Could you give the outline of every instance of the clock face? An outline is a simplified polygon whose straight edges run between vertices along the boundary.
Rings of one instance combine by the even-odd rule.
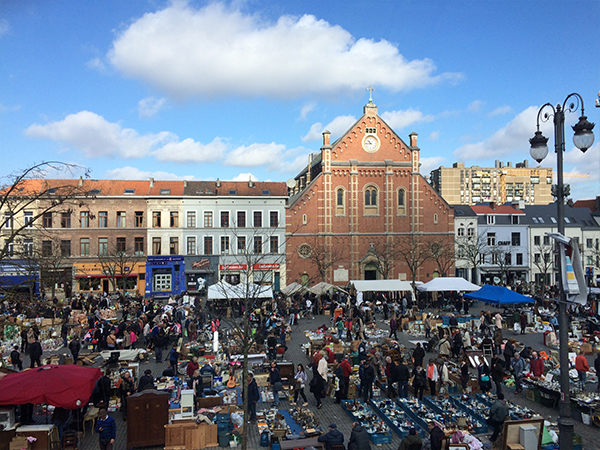
[[[364,149],[370,152],[373,152],[377,150],[379,146],[379,142],[377,138],[376,137],[371,135],[364,138],[363,145]]]

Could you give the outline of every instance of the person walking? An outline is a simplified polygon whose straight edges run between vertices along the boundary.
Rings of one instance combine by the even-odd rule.
[[[248,385],[248,400],[249,420],[254,423],[257,419],[256,410],[256,405],[260,398],[260,393],[256,381],[252,372],[249,372],[248,375],[249,384]]]
[[[425,314],[424,324],[425,330],[425,335],[426,339],[430,339],[431,335],[432,326],[431,321],[428,314]]]
[[[462,391],[465,394],[467,390],[467,386],[470,378],[469,373],[469,367],[466,358],[461,358],[460,373],[460,379]]]
[[[125,371],[121,376],[120,385],[118,390],[120,395],[121,403],[121,409],[123,421],[127,421],[127,400],[129,396],[135,393],[135,388],[133,380],[129,371]]]
[[[501,387],[504,377],[505,369],[504,364],[502,360],[498,355],[494,355],[491,361],[491,378],[495,385],[496,389],[496,394],[498,395],[503,392]]]
[[[427,383],[426,380],[426,375],[421,366],[417,366],[413,373],[413,384],[414,396],[420,400],[424,399],[423,398],[424,390]]]
[[[76,333],[75,335],[69,344],[68,347],[72,354],[73,358],[73,364],[77,364],[79,354],[81,349],[81,345],[79,337]]]
[[[352,373],[352,367],[350,364],[349,360],[350,356],[349,355],[345,355],[345,356],[341,363],[341,366],[343,370],[344,380],[344,390],[342,398],[344,399],[348,399],[348,393],[349,389],[350,377]]]
[[[274,402],[274,407],[278,407],[279,403],[279,393],[282,389],[282,381],[278,367],[277,369],[277,364],[273,361],[270,368],[269,379],[270,384],[271,384]]]
[[[179,375],[178,368],[179,354],[177,350],[177,345],[178,344],[174,343],[169,354],[169,363],[174,375],[175,376]]]
[[[321,409],[322,405],[322,399],[325,395],[325,381],[319,372],[317,366],[313,365],[312,370],[313,368],[313,377],[310,383],[310,390],[313,394],[315,398],[317,404],[317,408]]]
[[[419,366],[423,367],[423,361],[425,356],[425,352],[420,342],[417,342],[416,347],[413,351],[413,360],[414,368],[418,367]]]
[[[504,397],[505,394],[499,393],[496,401],[490,409],[490,416],[485,422],[493,428],[493,433],[490,437],[490,442],[495,442],[495,441],[502,430],[504,422],[509,414],[509,409]]]
[[[369,399],[372,399],[372,386],[375,379],[375,371],[369,361],[365,359],[363,362],[363,366],[361,382],[361,388],[364,402],[368,403]]]
[[[37,364],[37,368],[41,366],[41,357],[43,354],[43,350],[39,341],[37,339],[32,342],[29,345],[30,368],[34,368]]]
[[[511,366],[514,376],[516,389],[514,393],[518,394],[523,391],[522,385],[522,381],[525,369],[525,360],[521,357],[519,353],[516,353],[512,361]]]
[[[398,340],[397,333],[397,322],[396,317],[394,314],[390,320],[390,331],[389,338],[395,337],[394,338],[394,339]]]
[[[410,371],[404,362],[401,358],[397,367],[398,390],[398,394],[400,398],[408,398],[408,384],[410,377]]]
[[[335,379],[335,385],[336,391],[335,396],[336,400],[335,403],[340,404],[343,397],[344,389],[344,373],[343,369],[339,363],[335,360],[333,368],[333,372]]]
[[[436,389],[437,383],[439,379],[439,374],[438,369],[432,358],[430,359],[427,368],[427,378],[429,386],[430,396],[436,396]]]
[[[430,435],[430,450],[441,450],[442,446],[442,440],[446,437],[444,433],[437,423],[432,420],[428,421],[428,427]]]
[[[583,392],[585,390],[585,386],[587,374],[589,370],[589,365],[587,359],[583,350],[580,350],[579,354],[576,358],[575,363],[575,367],[578,374],[579,380],[580,388]]]
[[[14,370],[17,371],[21,371],[23,370],[23,366],[20,353],[19,352],[19,345],[15,345],[10,355],[10,360]]]
[[[308,406],[308,402],[304,390],[307,380],[307,375],[304,368],[303,364],[298,364],[296,374],[294,378],[294,402],[293,400],[292,405],[296,404],[300,395],[304,401],[303,406]]]
[[[515,340],[511,338],[508,341],[505,345],[504,350],[505,367],[509,369],[512,368],[512,359],[513,359],[515,355],[515,351],[514,346]]]
[[[100,450],[112,450],[115,442],[116,436],[116,424],[114,418],[110,417],[105,409],[101,409],[99,412],[98,418],[95,429],[95,432],[100,434],[99,435]]]

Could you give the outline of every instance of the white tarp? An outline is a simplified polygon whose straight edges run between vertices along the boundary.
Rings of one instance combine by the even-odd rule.
[[[395,291],[412,291],[412,282],[392,279],[393,280],[351,280],[350,282],[358,292],[375,292],[382,291],[380,292]]]
[[[465,292],[476,291],[480,289],[480,286],[474,284],[461,277],[439,277],[417,287],[418,290],[426,292],[443,291],[460,291]]]
[[[262,286],[252,283],[248,285],[241,283],[237,285],[232,285],[224,281],[222,281],[213,285],[209,286],[208,293],[208,299],[223,299],[246,298],[273,298],[272,286]]]
[[[304,292],[308,289],[306,287],[296,282],[292,282],[291,284],[281,289],[282,293],[287,296],[291,296],[298,292]]]

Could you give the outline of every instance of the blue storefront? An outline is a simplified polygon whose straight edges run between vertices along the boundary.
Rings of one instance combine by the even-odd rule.
[[[39,266],[34,262],[26,260],[8,260],[0,263],[0,292],[30,292],[31,289],[35,295],[39,295],[40,291],[40,273]]]
[[[185,270],[184,256],[148,256],[146,264],[146,276],[145,297],[160,298],[166,298],[183,293],[186,289]]]

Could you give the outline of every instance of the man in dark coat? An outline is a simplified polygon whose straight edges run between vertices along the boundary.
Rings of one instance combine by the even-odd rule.
[[[19,346],[15,345],[10,355],[10,360],[14,370],[17,371],[21,371],[23,370],[23,366],[20,354],[18,350],[19,350]]]
[[[152,372],[150,369],[146,369],[143,376],[139,378],[138,387],[138,392],[139,392],[143,391],[146,387],[147,386],[153,386],[154,384],[154,379],[152,376]]]
[[[370,441],[370,437],[368,433],[364,427],[360,424],[358,422],[354,422],[350,438],[348,445],[348,450],[371,450]]]
[[[98,380],[96,385],[97,387],[98,393],[100,400],[104,402],[104,408],[108,408],[111,395],[111,387],[112,383],[110,377],[109,379],[110,371],[106,370],[102,377]]]
[[[431,450],[441,450],[442,440],[445,436],[444,432],[441,429],[435,422],[429,420],[428,425],[430,434]]]
[[[397,450],[409,450],[418,444],[422,444],[422,440],[418,435],[416,430],[414,427],[409,429],[409,434],[403,438]]]
[[[361,389],[363,397],[364,402],[368,403],[369,399],[372,398],[372,386],[375,379],[375,372],[371,363],[370,365],[368,360],[363,360],[363,368],[361,380]]]
[[[249,372],[248,377],[249,377],[248,392],[248,399],[249,421],[257,421],[256,410],[256,405],[260,398],[260,392],[253,374]]]
[[[425,356],[425,352],[423,348],[420,343],[421,342],[417,342],[416,347],[413,351],[413,356],[414,368],[418,367],[419,366],[423,367],[423,361]]]
[[[75,336],[69,344],[69,350],[71,351],[73,358],[73,363],[77,365],[78,357],[79,353],[81,349],[81,345],[79,340],[79,336],[75,335]]]
[[[344,437],[342,433],[337,429],[337,424],[333,423],[329,425],[329,429],[328,433],[323,434],[318,437],[318,442],[324,442],[325,444],[326,450],[331,450],[333,445],[343,445]]]
[[[35,340],[34,342],[29,345],[30,364],[30,368],[34,368],[37,363],[37,367],[41,367],[41,357],[43,353],[43,350],[39,341]]]

